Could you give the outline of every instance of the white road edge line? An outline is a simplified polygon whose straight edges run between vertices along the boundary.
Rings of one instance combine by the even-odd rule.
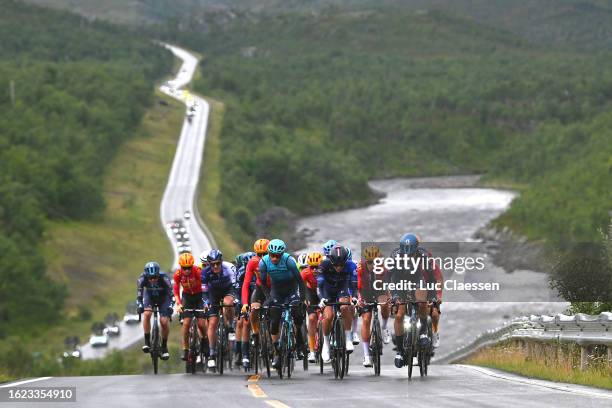
[[[509,381],[521,383],[528,385],[536,386],[565,392],[606,399],[612,399],[612,393],[604,390],[589,390],[587,386],[576,385],[563,383],[564,384],[558,384],[550,381],[527,378],[517,375],[505,374],[499,371],[494,371],[490,369],[469,365],[457,364],[454,366],[478,372],[485,375]]]
[[[39,377],[41,378],[37,378],[25,380],[7,384],[0,385],[0,388],[6,388],[20,385],[39,381],[47,380],[52,378],[54,377]]]

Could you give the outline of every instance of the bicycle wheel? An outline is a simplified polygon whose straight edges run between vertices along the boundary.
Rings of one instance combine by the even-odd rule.
[[[272,355],[271,352],[271,347],[272,347],[270,335],[267,328],[267,322],[262,320],[260,327],[261,345],[262,360],[263,366],[265,366],[267,378],[271,378],[271,373],[270,360]]]
[[[278,355],[276,359],[279,363],[276,368],[280,379],[283,379],[284,375],[285,359],[285,349],[287,344],[285,328],[284,323],[281,327],[280,344],[278,348]]]
[[[295,347],[295,339],[291,339],[292,334],[286,329],[285,336],[286,341],[285,346],[284,355],[286,371],[287,378],[291,378],[292,372],[294,368],[294,354],[293,354]]]
[[[153,326],[151,336],[151,342],[152,346],[151,355],[153,366],[154,374],[158,374],[158,361],[160,349],[159,338],[159,329],[157,323],[157,318],[155,317],[153,322]]]
[[[372,361],[374,368],[374,372],[375,376],[379,376],[381,367],[380,366],[380,359],[382,347],[382,341],[380,329],[378,320],[379,319],[375,318],[372,326],[372,330],[371,339]]]
[[[335,326],[335,336],[336,352],[337,362],[336,360],[338,375],[340,379],[344,378],[346,367],[345,368],[346,360],[346,341],[344,331],[342,325],[342,321],[337,318]]]
[[[321,321],[318,321],[317,336],[316,343],[315,343],[317,348],[316,353],[316,359],[318,359],[320,370],[320,374],[323,374],[323,368],[324,364],[321,352],[322,352],[324,341],[323,326]]]
[[[302,344],[297,345],[297,348],[301,350],[303,358],[303,369],[304,371],[308,371],[309,362],[308,361],[308,353],[309,349],[307,341],[305,342],[304,343],[304,339],[308,340],[308,332],[306,323],[306,319],[305,319],[300,327],[301,333]]]
[[[408,369],[408,377],[410,380],[412,376],[413,366],[413,357],[414,353],[413,340],[413,333],[411,332],[404,337],[404,349],[405,363]]]
[[[186,373],[195,374],[197,354],[196,355],[197,329],[197,323],[195,323],[195,318],[192,318],[189,330],[188,343],[188,356],[186,362]]]
[[[219,325],[217,329],[217,359],[216,364],[220,375],[223,375],[224,370],[225,358],[225,342],[227,341],[224,322],[222,318],[219,318],[218,323]]]

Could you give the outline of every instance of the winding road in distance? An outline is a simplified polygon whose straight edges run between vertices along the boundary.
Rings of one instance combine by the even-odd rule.
[[[176,77],[163,84],[159,89],[164,93],[195,108],[190,122],[185,116],[171,170],[160,207],[160,219],[172,246],[172,250],[174,254],[173,267],[177,264],[179,241],[181,246],[189,246],[197,259],[204,250],[210,250],[214,244],[214,239],[200,219],[196,205],[198,184],[203,155],[210,108],[208,103],[202,98],[181,89],[192,80],[198,65],[198,59],[186,50],[170,45],[165,45],[178,58],[182,60],[182,64]],[[142,326],[138,324],[128,325],[121,321],[121,336],[111,337],[108,347],[94,348],[88,344],[82,345],[82,359],[102,358],[114,349],[126,349],[142,339]],[[178,232],[174,232],[170,223],[181,222]],[[184,218],[187,211],[189,218]],[[183,237],[187,234],[187,242]],[[185,228],[184,232],[179,230]]]

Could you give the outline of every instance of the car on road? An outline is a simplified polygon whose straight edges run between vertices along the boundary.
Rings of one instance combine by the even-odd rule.
[[[104,347],[108,346],[109,340],[109,336],[104,330],[106,326],[104,323],[99,322],[92,324],[92,333],[89,340],[89,344],[93,347]]]
[[[110,313],[106,315],[105,322],[106,326],[103,330],[107,335],[112,336],[116,336],[120,335],[119,316],[115,313]]]
[[[137,305],[135,301],[133,301],[128,303],[126,307],[126,311],[124,315],[123,320],[126,324],[135,324],[139,323],[139,317],[137,311]]]
[[[69,336],[65,338],[64,344],[66,352],[65,350],[61,356],[65,359],[69,359],[73,358],[80,359],[82,355],[81,353],[80,340],[78,336]]]
[[[189,220],[191,217],[191,212],[188,210],[187,209],[184,213],[184,215],[183,215],[185,219]]]
[[[77,359],[81,359],[82,355],[80,346],[78,345],[71,350],[68,350],[63,352],[62,357],[65,359],[70,359],[72,358]]]

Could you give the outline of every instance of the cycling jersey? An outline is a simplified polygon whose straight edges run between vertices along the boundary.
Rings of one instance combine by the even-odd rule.
[[[285,252],[281,257],[277,264],[273,263],[268,255],[264,256],[259,263],[260,281],[266,281],[270,276],[271,286],[271,295],[273,299],[287,298],[289,295],[299,293],[301,299],[303,300],[305,296],[305,286],[294,258]]]
[[[139,302],[142,302],[144,291],[151,298],[155,299],[172,298],[172,284],[169,277],[165,273],[161,272],[157,281],[155,284],[149,280],[144,272],[143,272],[137,280],[137,298]]]
[[[202,293],[202,269],[197,266],[193,266],[190,273],[186,274],[180,267],[175,272],[173,277],[174,285],[173,289],[174,293],[175,299],[180,299],[180,289],[182,286],[182,292],[192,295]]]
[[[325,298],[331,301],[335,301],[340,298],[350,296],[349,289],[353,273],[353,265],[347,262],[341,271],[337,272],[329,259],[324,259],[319,266],[317,270],[317,283],[320,294],[320,297]]]
[[[413,258],[421,258],[422,259],[415,270],[412,263],[408,263],[408,268],[393,268],[390,272],[390,280],[393,282],[399,282],[403,280],[411,281],[421,285],[421,283],[430,282],[430,283],[437,282],[440,284],[440,289],[435,291],[433,290],[429,291],[428,296],[431,300],[434,296],[441,301],[442,294],[442,283],[443,279],[438,263],[433,261],[432,253],[422,247],[418,247]],[[402,256],[400,249],[396,248],[389,257],[394,258],[398,255]]]
[[[259,268],[259,264],[262,258],[255,256],[249,260],[246,266],[245,273],[244,281],[247,282],[256,283],[256,285],[261,285],[260,275]],[[241,299],[243,304],[249,304],[250,297],[250,293],[253,288],[252,284],[247,285],[243,284],[241,294]],[[268,275],[267,282],[267,287],[270,288],[270,279]]]
[[[301,270],[301,276],[306,285],[308,289],[315,290],[316,290],[317,286],[317,280],[315,274],[315,269],[311,267],[307,267]]]
[[[362,260],[359,264],[357,269],[358,281],[358,291],[361,297],[369,301],[387,292],[386,290],[378,289],[374,289],[374,282],[379,281],[382,283],[386,282],[388,275],[388,271],[384,270],[378,274],[374,273],[374,270],[368,272],[366,260]]]
[[[210,265],[205,268],[202,272],[201,282],[208,285],[210,292],[214,292],[235,286],[236,282],[236,270],[234,265],[228,262],[223,262],[221,270],[219,273],[215,273]]]

